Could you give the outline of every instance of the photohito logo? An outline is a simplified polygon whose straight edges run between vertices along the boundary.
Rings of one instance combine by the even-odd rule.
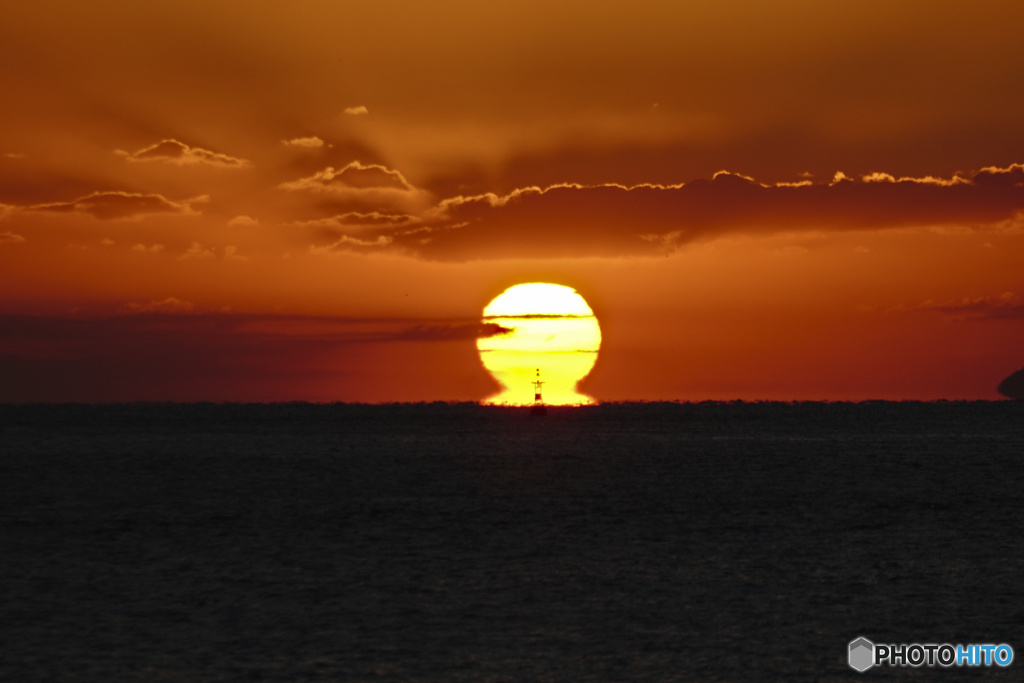
[[[953,666],[997,666],[1004,667],[1010,665],[1014,658],[1014,652],[1011,646],[1004,644],[972,644],[968,645],[934,644],[876,644],[862,636],[848,643],[848,664],[858,672],[863,672],[875,666],[905,666],[918,667],[923,665],[948,667]]]

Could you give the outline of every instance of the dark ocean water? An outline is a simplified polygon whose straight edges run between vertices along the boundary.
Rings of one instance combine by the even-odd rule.
[[[1024,402],[878,404],[634,404],[550,409],[548,416],[473,405],[228,405],[0,406],[0,681],[642,681],[1024,680]],[[1007,669],[875,669],[859,675],[846,665],[846,644],[859,635],[880,643],[1010,643],[1018,659]]]

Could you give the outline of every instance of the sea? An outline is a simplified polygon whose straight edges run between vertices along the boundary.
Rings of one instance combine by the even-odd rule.
[[[1024,680],[1024,402],[796,402],[618,403],[583,407],[550,407],[543,417],[523,409],[460,403],[394,404],[211,404],[0,405],[0,681],[899,681]],[[860,674],[849,665],[848,645],[861,636],[877,644],[1007,644],[1016,655],[1008,666],[878,666]]]

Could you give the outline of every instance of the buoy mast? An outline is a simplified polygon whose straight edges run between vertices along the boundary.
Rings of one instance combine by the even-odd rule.
[[[542,415],[546,414],[546,407],[543,402],[542,395],[542,386],[544,383],[540,378],[540,371],[537,367],[535,381],[532,383],[535,389],[535,393],[534,404],[531,410],[531,414],[536,415]]]

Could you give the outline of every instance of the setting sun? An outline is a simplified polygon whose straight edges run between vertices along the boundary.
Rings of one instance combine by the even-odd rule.
[[[477,345],[483,365],[502,387],[502,392],[486,399],[487,403],[521,405],[534,402],[533,382],[538,370],[545,383],[543,393],[545,403],[557,405],[595,404],[593,398],[577,391],[577,384],[588,375],[596,361],[601,342],[601,334],[597,319],[585,300],[571,288],[560,285],[544,283],[529,283],[513,286],[491,301],[484,309],[484,321],[512,330],[508,333],[479,339]]]

